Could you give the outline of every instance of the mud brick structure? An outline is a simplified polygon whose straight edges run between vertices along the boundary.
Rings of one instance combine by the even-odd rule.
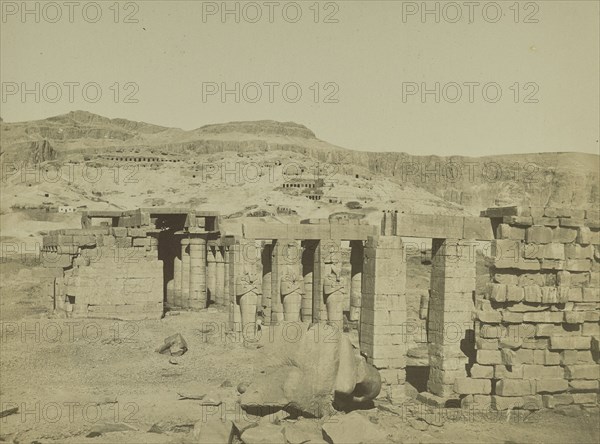
[[[202,310],[211,303],[228,309],[230,331],[252,337],[259,325],[270,326],[288,322],[318,323],[338,331],[357,327],[360,352],[379,370],[383,384],[380,396],[399,404],[405,397],[408,348],[418,342],[427,344],[428,369],[426,387],[418,397],[427,404],[487,408],[499,410],[552,408],[562,404],[597,404],[600,378],[600,218],[597,210],[584,210],[511,206],[490,208],[477,217],[383,213],[380,228],[352,220],[307,219],[299,223],[243,223],[241,236],[220,232],[218,213],[185,209],[152,208],[129,211],[88,212],[82,216],[82,230],[60,230],[45,237],[42,259],[53,271],[49,290],[56,311],[75,317],[108,317],[122,319],[160,318],[166,309]],[[419,308],[408,307],[407,269],[406,250],[411,238],[431,239],[431,269],[429,293],[419,294]],[[416,332],[411,318],[416,310],[426,324],[426,338]],[[477,256],[486,260],[485,273],[477,275]]]

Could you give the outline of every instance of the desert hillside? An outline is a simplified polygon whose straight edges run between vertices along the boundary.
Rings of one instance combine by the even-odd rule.
[[[364,218],[378,224],[380,210],[393,209],[403,212],[453,214],[478,214],[481,209],[496,204],[526,203],[533,205],[587,207],[598,206],[600,156],[575,153],[550,153],[491,156],[475,158],[408,155],[400,139],[393,152],[351,151],[318,139],[308,127],[292,122],[260,121],[206,125],[190,131],[122,119],[111,119],[82,111],[74,112],[37,121],[10,123],[0,122],[2,161],[2,238],[6,240],[34,235],[59,226],[78,226],[77,214],[55,214],[59,205],[80,209],[123,209],[154,206],[180,206],[219,210],[231,223],[247,217],[281,220],[335,216]]]

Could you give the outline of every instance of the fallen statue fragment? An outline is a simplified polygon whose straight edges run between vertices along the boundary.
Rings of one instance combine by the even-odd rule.
[[[269,327],[271,331],[263,336],[266,346],[260,350],[265,354],[264,362],[268,363],[258,377],[248,385],[240,400],[242,408],[252,414],[262,416],[269,415],[278,410],[283,409],[293,415],[318,418],[331,415],[337,410],[348,411],[370,405],[381,390],[381,379],[378,371],[365,360],[352,345],[348,336],[325,324],[315,324],[311,325],[295,322],[289,323],[283,322],[277,325]],[[301,328],[302,333],[295,336],[293,341],[289,340],[290,323],[296,331]]]

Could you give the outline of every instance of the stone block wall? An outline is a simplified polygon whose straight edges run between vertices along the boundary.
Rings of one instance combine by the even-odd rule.
[[[599,399],[600,369],[600,224],[598,211],[551,208],[519,207],[489,208],[483,215],[491,218],[497,234],[490,251],[491,280],[483,294],[477,295],[475,317],[475,335],[476,359],[467,366],[469,377],[455,379],[454,390],[462,399],[463,404],[477,404],[484,409],[488,406],[498,410],[517,408],[533,409],[548,408],[566,404],[595,405]]]
[[[401,237],[391,236],[380,236],[378,237],[369,237],[364,249],[364,257],[362,287],[362,299],[359,334],[360,350],[366,357],[368,362],[379,369],[382,379],[382,389],[380,395],[394,401],[403,398],[406,378],[406,336],[404,331],[406,322],[406,300],[405,295],[406,265]]]
[[[58,230],[44,237],[44,244],[41,255],[44,266],[61,271],[54,280],[54,311],[72,317],[91,317],[129,320],[150,319],[160,319],[163,314],[163,263],[158,258],[158,240],[148,235],[144,228],[107,227],[92,227],[78,230]]]

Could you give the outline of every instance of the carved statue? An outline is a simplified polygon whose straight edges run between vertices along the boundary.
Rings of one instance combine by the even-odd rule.
[[[341,329],[343,321],[343,310],[345,283],[341,275],[341,265],[339,262],[333,263],[327,263],[329,272],[325,275],[323,285],[323,295],[327,310],[327,319],[330,324],[337,324]]]
[[[284,321],[300,321],[300,315],[302,299],[302,291],[303,281],[304,280],[291,271],[282,277],[280,285],[280,292],[282,300],[284,312]]]
[[[252,333],[256,333],[256,314],[258,297],[261,293],[258,280],[256,274],[252,272],[246,271],[243,275],[237,278],[236,287],[236,304],[239,305],[241,316],[242,332],[249,333],[247,330],[249,323],[251,326]]]

